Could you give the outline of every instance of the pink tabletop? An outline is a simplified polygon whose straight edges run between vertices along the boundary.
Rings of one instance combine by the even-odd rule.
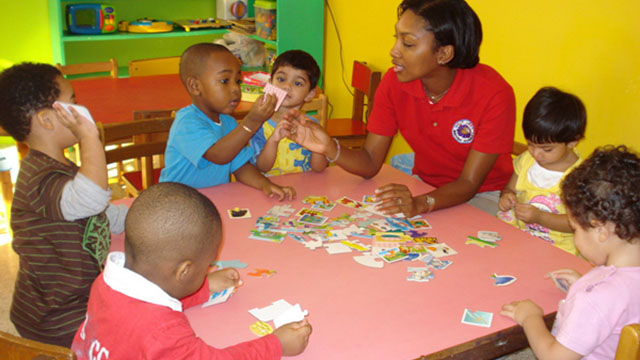
[[[427,233],[456,250],[458,254],[444,258],[454,262],[445,270],[434,270],[434,278],[427,283],[407,282],[407,268],[423,265],[419,262],[402,261],[386,265],[381,269],[368,268],[352,260],[359,253],[329,255],[322,247],[312,251],[288,237],[280,244],[248,239],[249,230],[253,228],[257,217],[279,203],[240,183],[232,183],[202,190],[216,205],[223,219],[225,233],[218,260],[239,260],[248,264],[248,268],[238,269],[245,283],[226,303],[205,308],[192,308],[185,311],[197,335],[212,346],[223,347],[256,338],[248,328],[256,320],[247,310],[268,305],[280,298],[308,310],[313,330],[308,347],[298,359],[355,359],[359,357],[381,359],[408,359],[445,349],[514,326],[514,322],[498,314],[502,304],[519,299],[530,298],[539,304],[546,314],[556,311],[558,303],[565,295],[543,276],[553,269],[572,267],[583,273],[591,269],[588,263],[465,204],[424,216],[434,228]],[[297,199],[288,203],[296,209],[303,207],[301,200],[308,195],[324,195],[333,200],[346,195],[358,200],[380,186],[392,182],[405,184],[416,194],[429,191],[431,187],[384,164],[379,174],[369,181],[350,174],[337,167],[331,167],[323,172],[288,175],[272,178],[277,184],[294,186],[298,194]],[[466,235],[475,235],[480,230],[497,231],[504,237],[497,248],[481,248],[475,245],[465,245]],[[493,312],[493,323],[489,329],[460,323],[465,308]],[[230,220],[226,211],[235,207],[249,207],[253,218]],[[517,276],[517,281],[509,286],[497,287],[491,277],[492,273]],[[258,278],[246,275],[257,268],[277,270],[276,274],[268,278]],[[337,205],[329,216],[353,213],[352,209]],[[122,236],[114,236],[112,249],[123,249]]]
[[[133,120],[132,114],[134,110],[158,110],[184,107],[192,102],[180,79],[178,74],[165,75],[145,76],[140,77],[79,79],[71,81],[76,95],[76,102],[87,107],[90,111],[96,122],[109,123],[124,122]],[[241,102],[233,115],[239,117],[247,113],[252,103]]]

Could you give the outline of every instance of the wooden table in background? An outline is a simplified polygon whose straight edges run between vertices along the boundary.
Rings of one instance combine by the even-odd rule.
[[[223,219],[223,240],[217,260],[238,260],[248,263],[248,268],[239,269],[244,284],[226,303],[205,308],[192,308],[185,311],[197,335],[212,346],[223,347],[255,338],[248,328],[256,319],[248,313],[249,309],[266,306],[281,298],[308,310],[313,330],[308,347],[297,359],[392,359],[429,358],[490,359],[523,347],[527,345],[522,329],[511,320],[498,314],[503,303],[530,297],[542,307],[548,321],[552,320],[559,302],[565,295],[543,276],[553,269],[572,267],[583,273],[591,269],[588,263],[466,204],[424,215],[434,228],[427,233],[458,251],[457,255],[446,257],[454,263],[444,270],[434,270],[434,278],[425,283],[407,281],[407,267],[419,266],[424,263],[403,261],[386,265],[381,269],[364,267],[352,259],[357,253],[330,255],[322,248],[312,251],[288,237],[280,244],[248,239],[249,230],[254,228],[256,219],[276,204],[285,204],[264,196],[262,192],[237,182],[200,190],[214,201]],[[405,184],[416,194],[429,191],[431,187],[384,164],[378,175],[368,181],[347,173],[339,167],[331,167],[320,173],[291,174],[271,178],[276,184],[294,186],[299,197],[289,203],[296,209],[303,207],[302,199],[309,195],[324,195],[333,200],[346,196],[357,199],[374,192],[377,187],[392,182]],[[466,235],[474,235],[480,230],[498,231],[503,237],[497,248],[481,248],[475,245],[465,245]],[[461,324],[464,308],[495,313],[490,328]],[[230,220],[226,211],[236,207],[250,207],[252,218]],[[517,281],[509,286],[497,287],[491,277],[493,273],[517,276]],[[276,274],[267,278],[255,278],[246,274],[257,268],[277,270]],[[329,213],[329,217],[354,212],[350,208],[338,205]],[[123,236],[113,236],[112,250],[123,250]]]

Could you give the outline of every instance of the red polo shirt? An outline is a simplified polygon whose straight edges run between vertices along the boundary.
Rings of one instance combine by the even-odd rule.
[[[456,180],[460,174],[471,148],[484,153],[501,154],[480,188],[479,192],[501,190],[507,183],[513,172],[511,154],[513,143],[515,123],[515,97],[511,86],[493,69],[487,65],[479,64],[471,69],[458,69],[454,80],[446,95],[436,105],[431,103],[424,90],[420,79],[405,83],[399,82],[395,73],[390,68],[385,74],[375,94],[375,105],[369,118],[367,127],[369,131],[382,136],[393,136],[398,130],[415,152],[415,163],[413,171],[424,181],[434,186],[438,187]]]

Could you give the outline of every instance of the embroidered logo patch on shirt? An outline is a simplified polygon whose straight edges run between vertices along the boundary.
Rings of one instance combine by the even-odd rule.
[[[474,129],[473,124],[470,120],[466,119],[461,119],[454,123],[452,130],[452,134],[454,138],[458,143],[463,144],[467,144],[472,142],[474,137]]]

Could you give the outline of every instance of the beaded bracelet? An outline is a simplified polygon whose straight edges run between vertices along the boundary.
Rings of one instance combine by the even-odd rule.
[[[339,159],[341,149],[339,141],[335,138],[332,138],[335,142],[336,143],[337,151],[336,155],[334,159],[331,159],[327,156],[326,155],[327,160],[331,163],[333,163]]]

